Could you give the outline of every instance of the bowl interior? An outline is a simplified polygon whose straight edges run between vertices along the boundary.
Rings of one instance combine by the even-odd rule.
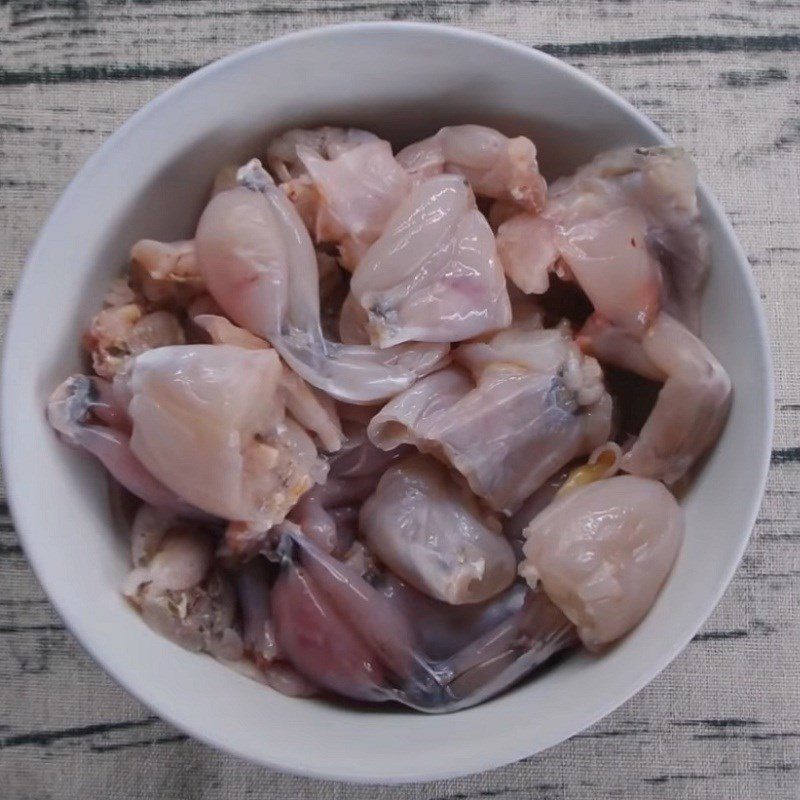
[[[373,129],[398,145],[429,134],[444,124],[478,122],[535,139],[546,176],[562,175],[607,147],[668,141],[652,123],[598,84],[543,54],[493,38],[437,26],[377,24],[321,29],[260,45],[202,70],[139,111],[86,165],[57,206],[34,248],[17,294],[7,340],[3,387],[4,456],[12,507],[25,548],[47,593],[79,640],[116,679],[158,713],[201,739],[257,762],[300,773],[352,780],[398,781],[439,778],[477,771],[527,756],[576,733],[616,707],[663,669],[703,622],[731,577],[748,537],[760,499],[768,455],[771,423],[770,372],[763,321],[748,265],[716,203],[704,192],[704,210],[714,243],[714,268],[704,304],[704,337],[731,375],[735,392],[732,414],[723,436],[686,497],[687,537],[676,567],[651,613],[632,634],[601,658],[575,656],[534,681],[480,707],[449,716],[433,717],[288,699],[243,678],[205,657],[188,654],[150,631],[122,600],[118,590],[128,566],[124,531],[114,531],[104,477],[98,465],[59,444],[46,425],[42,409],[52,387],[81,366],[77,335],[99,304],[109,280],[123,269],[130,246],[140,237],[173,239],[190,236],[217,168],[262,153],[271,134],[297,124],[345,124]]]

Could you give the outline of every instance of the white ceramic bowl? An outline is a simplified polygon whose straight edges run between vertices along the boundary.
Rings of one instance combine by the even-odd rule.
[[[772,419],[771,371],[764,322],[748,264],[721,209],[707,192],[702,193],[704,212],[714,243],[714,267],[704,306],[704,337],[732,376],[735,400],[727,428],[686,498],[687,537],[673,573],[651,612],[635,631],[602,658],[576,655],[542,677],[479,707],[452,715],[434,717],[392,710],[363,711],[318,701],[289,699],[233,673],[206,657],[187,653],[150,631],[121,598],[119,588],[128,565],[124,533],[113,528],[104,473],[94,461],[59,444],[45,423],[44,402],[55,385],[79,366],[78,334],[101,299],[111,277],[123,268],[131,244],[140,237],[173,239],[190,236],[214,174],[223,163],[261,153],[272,133],[298,124],[341,123],[373,129],[400,145],[450,123],[484,123],[535,139],[546,175],[568,171],[605,148],[630,143],[667,143],[667,138],[654,124],[596,81],[541,52],[484,35],[435,25],[381,23],[344,25],[299,33],[252,47],[200,70],[137,112],[86,164],[59,201],[31,253],[16,296],[7,335],[2,394],[4,459],[12,509],[23,546],[54,606],[81,643],[118,682],[166,720],[203,741],[260,764],[301,774],[355,781],[398,782],[445,778],[492,768],[535,753],[574,735],[617,707],[658,674],[688,642],[712,610],[735,570],[754,523],[768,466]]]

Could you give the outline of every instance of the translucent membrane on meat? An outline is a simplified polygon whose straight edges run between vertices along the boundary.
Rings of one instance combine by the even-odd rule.
[[[411,623],[419,651],[434,670],[440,685],[447,686],[442,697],[420,698],[421,711],[452,711],[478,704],[513,685],[556,653],[575,644],[577,639],[574,628],[540,590],[532,591],[523,583],[516,583],[492,599],[479,603],[454,606],[425,596],[389,573],[378,578],[377,586]]]
[[[653,409],[633,446],[622,458],[622,470],[638,475],[662,480],[669,484],[681,478],[688,470],[716,441],[727,418],[730,405],[731,383],[726,371],[703,343],[679,322],[662,313],[644,337],[641,346],[647,359],[667,377]]]
[[[405,620],[384,598],[348,567],[327,556],[303,536],[286,535],[283,545],[283,567],[272,594],[274,616],[279,645],[292,664],[306,677],[324,688],[345,696],[365,700],[386,700],[392,698],[394,687],[410,680],[414,667],[413,635]]]
[[[299,152],[300,148],[309,151],[321,158],[333,159],[363,144],[379,141],[378,137],[369,132],[352,128],[342,128],[329,126],[310,129],[291,129],[272,139],[267,149],[266,160],[270,170],[280,182],[303,176],[307,171]]]
[[[501,332],[487,342],[461,346],[455,357],[473,372],[471,377],[454,366],[425,378],[386,405],[370,422],[368,430],[373,442],[384,449],[408,442],[448,463],[465,477],[471,489],[494,509],[511,515],[545,480],[572,459],[589,452],[610,437],[612,402],[602,383],[602,373],[594,359],[584,359],[564,328],[541,330],[513,330]]]
[[[341,448],[343,435],[334,402],[327,396],[311,388],[290,369],[283,365],[279,390],[288,411],[305,429],[317,435],[325,450],[333,452]],[[195,317],[194,322],[208,333],[214,344],[228,344],[254,350],[269,350],[270,346],[266,341],[235,325],[222,316],[204,314]]]
[[[367,249],[382,233],[391,215],[407,194],[410,186],[410,179],[393,156],[390,143],[380,140],[360,144],[330,159],[324,158],[307,146],[298,146],[298,155],[307,171],[307,178],[302,178],[314,193],[312,197],[306,197],[306,220],[316,241],[337,244],[342,265],[351,270],[357,265]],[[286,190],[291,199],[293,191],[303,190],[295,186]]]
[[[446,684],[447,700],[428,707],[422,704],[415,706],[424,711],[449,712],[477,705],[508,689],[555,655],[575,645],[577,640],[574,626],[550,600],[544,592],[534,591],[526,593],[521,608],[454,654],[436,665],[440,681]]]
[[[627,475],[596,481],[562,494],[536,516],[525,530],[524,560],[519,571],[532,587],[540,584],[548,596],[575,625],[584,644],[591,649],[597,649],[619,638],[633,628],[650,609],[673,564],[683,537],[684,527],[683,512],[673,496],[660,482]]]
[[[529,590],[524,582],[517,581],[495,596],[481,602],[456,605],[428,596],[391,572],[386,571],[376,575],[374,586],[395,605],[412,625],[418,647],[423,655],[432,661],[447,659],[471,644],[521,609]]]
[[[198,224],[196,243],[199,263],[212,295],[233,320],[255,334],[269,340],[287,362],[305,380],[338,399],[364,403],[376,402],[391,397],[440,364],[447,354],[447,345],[411,344],[380,350],[367,346],[338,344],[324,339],[321,331],[317,266],[312,242],[292,204],[255,160],[239,173],[244,185],[213,197]]]
[[[131,449],[130,426],[125,408],[119,404],[109,383],[99,378],[75,375],[63,382],[50,397],[47,408],[48,422],[67,444],[84,449],[98,459],[116,481],[135,496],[154,507],[189,515],[197,512],[190,505],[148,471]]]
[[[498,623],[487,630],[475,629],[476,637],[445,659],[429,659],[421,649],[411,620],[403,606],[359,577],[351,568],[331,558],[302,536],[286,526],[282,546],[282,570],[272,596],[279,648],[295,668],[309,680],[335,693],[362,700],[399,702],[427,712],[444,712],[472,706],[507,688],[548,658],[574,642],[574,628],[541,592],[527,592],[520,608],[507,615],[501,612]]]
[[[317,480],[324,480],[325,471],[310,437],[286,416],[279,390],[282,368],[276,352],[249,350],[229,345],[196,345],[155,349],[137,358],[125,380],[130,399],[127,410],[132,423],[131,450],[148,471],[166,486],[193,505],[213,515],[266,528],[282,520],[301,495]]]
[[[438,176],[418,184],[391,217],[382,236],[366,253],[353,274],[350,291],[367,315],[366,327],[373,344],[384,347],[411,341],[456,342],[508,326],[511,320],[511,310],[502,269],[497,258],[494,236],[484,216],[475,208],[473,195],[462,179],[454,176]]]
[[[507,275],[525,292],[543,292],[547,287],[547,271],[555,269],[561,258],[591,300],[597,312],[613,323],[634,329],[649,326],[662,305],[695,333],[699,330],[700,300],[710,266],[709,240],[701,221],[697,195],[696,169],[683,149],[671,147],[628,148],[603,153],[568,177],[559,179],[550,186],[546,207],[536,221],[525,215],[507,220],[498,229],[498,248]]]
[[[701,224],[694,166],[680,148],[624,148],[606,153],[546,188],[531,140],[476,125],[448,126],[393,155],[391,144],[364,130],[328,127],[289,130],[267,143],[266,171],[258,160],[219,170],[193,239],[170,242],[142,239],[132,247],[130,271],[112,285],[82,339],[95,376],[75,375],[60,385],[47,402],[48,421],[66,443],[95,455],[118,483],[142,501],[131,526],[131,561],[122,592],[150,626],[183,647],[208,653],[242,674],[294,697],[328,692],[364,701],[395,702],[430,714],[471,707],[511,687],[557,653],[580,643],[598,651],[633,629],[652,607],[680,549],[684,525],[681,509],[666,487],[682,479],[719,436],[730,406],[731,380],[698,336],[700,296],[709,267],[708,238]]]
[[[539,172],[534,143],[525,137],[509,138],[493,129],[477,125],[461,125],[443,128],[434,136],[406,147],[397,155],[397,159],[413,177],[421,179],[445,172],[463,175],[477,195],[512,202],[520,207],[533,212],[539,211],[545,203],[546,183]]]
[[[386,471],[373,494],[364,504],[360,513],[360,530],[369,549],[392,571],[426,594],[452,604],[472,603],[486,600],[507,588],[514,579],[516,564],[512,547],[502,535],[498,519],[480,508],[462,478],[449,474],[445,467],[430,457],[418,454],[401,460]]]

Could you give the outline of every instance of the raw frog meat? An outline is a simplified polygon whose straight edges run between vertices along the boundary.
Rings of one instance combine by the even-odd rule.
[[[640,621],[651,607],[672,566],[683,538],[684,526],[683,514],[673,495],[658,481],[632,476],[618,476],[593,482],[564,493],[537,515],[525,530],[526,543],[520,573],[533,588],[540,584],[548,596],[576,626],[581,639],[588,648],[596,650],[624,635]]]
[[[353,546],[356,536],[359,507],[373,491],[376,481],[371,477],[341,478],[330,476],[325,483],[314,487],[302,496],[292,511],[289,518],[299,526],[303,533],[311,539],[326,552],[334,554],[338,558],[345,558]]]
[[[325,468],[309,435],[285,414],[285,406],[279,391],[282,368],[276,352],[248,350],[230,345],[189,345],[152,350],[136,359],[122,384],[132,428],[130,450],[154,477],[192,505],[216,517],[250,524],[264,530],[282,520],[300,497],[315,482],[324,480]]]
[[[104,308],[93,317],[83,337],[83,344],[91,359],[94,372],[101,377],[111,379],[128,366],[132,358],[150,349],[187,343],[187,334],[180,315],[204,292],[204,283],[197,269],[194,242],[190,240],[167,243],[144,239],[134,244],[130,256],[130,276],[116,281],[104,299]]]
[[[731,381],[698,335],[701,294],[710,263],[693,164],[680,148],[624,148],[600,155],[570,176],[545,186],[533,142],[478,125],[449,126],[395,154],[390,143],[365,130],[330,127],[289,130],[267,144],[265,170],[257,159],[218,170],[193,239],[164,242],[143,238],[131,248],[129,272],[113,282],[82,340],[93,375],[73,375],[58,387],[46,405],[49,422],[63,441],[94,456],[129,494],[115,509],[124,515],[140,500],[131,529],[131,569],[122,591],[150,627],[181,646],[210,654],[227,667],[289,696],[332,694],[361,701],[395,703],[430,714],[472,707],[510,688],[557,654],[579,644],[599,653],[636,627],[655,603],[682,545],[684,516],[672,492],[719,436],[730,408]]]
[[[288,131],[272,143],[267,153],[268,166],[294,204],[317,243],[337,244],[340,264],[351,271],[369,246],[382,232],[390,216],[409,190],[410,180],[393,156],[390,144],[364,130],[328,128]]]
[[[614,442],[607,442],[598,446],[590,455],[586,462],[577,466],[563,468],[551,476],[530,496],[514,514],[503,521],[503,532],[514,548],[518,561],[523,560],[524,531],[536,516],[561,495],[579,486],[598,480],[611,477],[618,473],[622,456],[621,448]]]
[[[375,575],[373,585],[399,609],[412,626],[417,646],[427,659],[432,661],[448,659],[488,633],[521,609],[530,590],[524,581],[517,580],[510,586],[490,599],[480,602],[456,605],[429,597],[388,570]]]
[[[560,273],[577,282],[596,309],[577,337],[583,350],[604,362],[666,384],[648,422],[621,467],[627,472],[675,483],[718,438],[729,409],[730,381],[724,369],[698,338],[700,301],[710,264],[709,240],[700,220],[695,169],[685,152],[677,148],[624,148],[601,155],[569,177],[551,184],[546,207],[540,216],[518,215],[499,225],[498,250],[507,273],[524,291],[541,292],[548,287],[548,272],[561,264]]]
[[[270,341],[293,370],[310,383],[337,399],[359,403],[374,403],[392,397],[441,364],[449,350],[447,345],[414,343],[380,350],[363,345],[344,345],[324,339],[321,331],[317,265],[312,242],[294,207],[255,160],[239,171],[240,187],[218,194],[211,200],[200,220],[195,239],[200,267],[212,295],[233,321],[255,334]]]
[[[271,596],[279,648],[292,665],[307,679],[336,694],[367,701],[395,701],[431,713],[447,712],[477,704],[507,688],[557,652],[575,643],[574,627],[541,592],[527,592],[520,608],[507,616],[501,613],[499,622],[447,658],[437,661],[426,656],[418,641],[414,627],[400,603],[360,578],[351,568],[329,556],[292,528],[284,525],[281,574]]]
[[[569,461],[591,451],[610,437],[612,402],[603,385],[602,373],[595,359],[583,357],[565,327],[534,331],[521,327],[499,333],[486,342],[463,345],[455,353],[456,360],[471,372],[454,366],[427,377],[386,405],[369,423],[369,435],[377,446],[389,449],[408,442],[448,463],[465,477],[472,491],[497,511],[512,515],[526,498]]]
[[[149,472],[133,452],[131,446],[131,427],[125,406],[115,393],[112,384],[103,379],[75,374],[62,383],[51,395],[47,408],[48,421],[63,441],[73,447],[83,449],[98,459],[117,482],[136,497],[159,509],[194,517],[199,512]]]
[[[235,585],[240,608],[242,630],[243,658],[229,665],[246,676],[263,683],[286,695],[296,697],[308,697],[318,693],[318,688],[300,675],[283,659],[277,643],[272,616],[267,563],[263,558],[255,557],[241,567],[235,577]]]
[[[301,426],[317,436],[322,446],[326,451],[335,452],[343,445],[343,433],[334,402],[328,397],[310,387],[289,368],[283,365],[279,388],[280,393],[287,410]],[[252,350],[271,350],[270,345],[266,341],[235,325],[222,316],[206,314],[196,316],[194,322],[206,331],[214,344],[228,344]]]
[[[289,517],[311,539],[323,550],[343,560],[358,564],[358,570],[362,574],[372,571],[373,560],[372,555],[357,538],[359,512],[363,503],[375,490],[381,477],[388,467],[409,453],[410,448],[402,447],[386,452],[375,447],[368,439],[364,422],[354,418],[353,409],[339,405],[343,420],[343,443],[341,448],[328,459],[328,478],[324,484],[315,486],[300,499]]]
[[[149,302],[157,306],[162,306],[184,308],[205,290],[204,282],[198,269],[194,241],[188,240],[166,243],[154,240],[143,239],[137,242],[131,250],[131,280]]]
[[[186,649],[206,652],[236,671],[290,696],[311,696],[319,690],[283,660],[276,642],[272,621],[266,563],[257,558],[244,565],[234,577],[214,561],[214,535],[195,524],[143,504],[134,518],[131,533],[131,552],[133,569],[126,578],[122,593],[140,612],[145,622],[160,634]]]
[[[448,469],[429,456],[417,454],[401,460],[385,472],[375,491],[360,509],[359,526],[367,546],[389,569],[425,594],[451,604],[474,603],[489,599],[508,587],[514,579],[516,566],[513,550],[502,534],[497,518],[480,507],[460,476],[450,475]]]
[[[494,236],[484,216],[476,209],[473,194],[462,178],[454,176],[438,176],[419,183],[390,219],[382,236],[366,253],[353,274],[350,289],[355,300],[367,314],[366,328],[372,343],[382,348],[411,341],[456,342],[506,327],[511,323],[511,309],[502,268],[497,258]]]
[[[664,382],[666,375],[646,354],[640,333],[635,334],[615,325],[595,312],[590,316],[579,332],[577,340],[582,350],[598,359],[601,363],[611,365],[637,374],[652,381]]]
[[[177,317],[167,310],[149,311],[139,298],[132,298],[131,302],[104,308],[94,316],[83,338],[84,347],[90,356],[94,373],[109,380],[128,366],[133,357],[155,348],[186,343],[185,333]]]
[[[717,440],[728,416],[731,396],[731,383],[726,371],[704,344],[681,324],[663,312],[642,339],[641,350],[651,365],[666,378],[655,405],[638,438],[622,459],[622,469],[627,472],[672,484],[685,475],[691,467]]]
[[[300,154],[301,149],[320,158],[332,160],[361,145],[380,141],[377,136],[369,132],[353,128],[342,128],[331,126],[324,126],[319,128],[309,129],[296,128],[291,129],[272,139],[267,149],[266,160],[268,168],[279,182],[285,182],[306,175],[307,169]]]
[[[493,129],[477,125],[462,125],[442,128],[436,135],[406,147],[397,156],[397,161],[418,181],[442,173],[462,175],[469,183],[476,195],[509,202],[520,208],[536,213],[544,206],[547,186],[539,171],[534,143],[525,137],[509,138]]]
[[[546,206],[539,217],[516,216],[499,225],[498,247],[506,273],[524,291],[541,293],[548,287],[548,272],[563,264],[561,274],[572,276],[586,293],[599,314],[610,321],[636,333],[650,324],[663,306],[695,333],[699,330],[700,300],[710,266],[709,240],[700,218],[695,167],[683,149],[664,147],[635,148],[629,147],[601,154],[570,177],[559,179],[550,186]]]
[[[131,545],[134,568],[125,580],[124,594],[140,611],[145,622],[165,637],[190,650],[203,650],[223,660],[235,661],[241,658],[243,650],[242,640],[236,624],[236,595],[229,576],[214,565],[214,545],[212,537],[194,524],[145,506],[141,507],[133,523]]]
[[[704,343],[679,322],[662,311],[641,337],[632,336],[595,315],[587,321],[578,338],[583,350],[594,354],[601,360],[664,384],[653,408],[636,441],[622,459],[622,469],[630,473],[661,480],[671,485],[685,476],[692,466],[717,440],[724,426],[730,407],[732,385],[728,374]]]

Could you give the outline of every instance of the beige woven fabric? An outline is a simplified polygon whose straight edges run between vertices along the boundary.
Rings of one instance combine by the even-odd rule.
[[[504,35],[528,45],[542,45],[608,84],[648,114],[693,154],[705,179],[727,209],[753,266],[771,329],[776,370],[777,420],[773,469],[755,535],[732,585],[702,633],[656,681],[616,712],[581,735],[536,758],[483,775],[429,785],[390,788],[345,786],[284,776],[247,765],[187,739],[131,699],[95,666],[60,624],[27,566],[6,514],[0,532],[0,799],[17,800],[284,798],[400,799],[557,798],[799,798],[800,790],[800,382],[798,375],[800,286],[800,4],[786,0],[585,0],[439,0],[315,0],[260,2],[254,0],[113,2],[70,0],[11,0],[0,5],[0,316],[4,320],[24,256],[56,198],[86,158],[129,114],[195,67],[261,39],[302,27],[358,19],[422,19],[453,23]]]

